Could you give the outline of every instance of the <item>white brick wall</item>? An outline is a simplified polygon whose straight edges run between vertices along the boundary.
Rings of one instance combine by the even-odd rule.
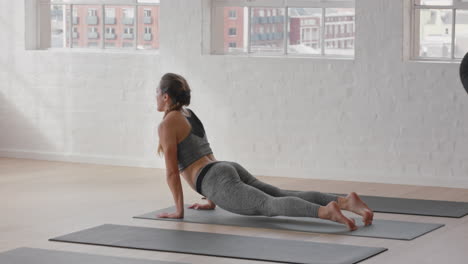
[[[191,0],[162,1],[161,22],[161,55],[24,51],[24,18],[23,1],[0,1],[0,127],[0,155],[164,168],[164,160],[155,155],[158,140],[156,127],[163,115],[155,111],[154,90],[161,75],[166,72],[176,72],[186,76],[192,88],[192,108],[203,121],[217,160],[232,160],[241,163],[253,174],[279,176],[462,187],[468,188],[468,166],[465,162],[468,156],[468,97],[462,88],[458,75],[459,63],[416,63],[403,60],[403,1],[368,0],[356,1],[357,33],[355,60],[256,58],[201,55],[201,2]]]

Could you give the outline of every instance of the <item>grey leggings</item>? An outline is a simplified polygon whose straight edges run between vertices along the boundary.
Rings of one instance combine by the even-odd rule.
[[[337,201],[338,196],[312,191],[294,191],[281,189],[258,180],[239,164],[235,162],[225,161],[221,161],[212,165],[206,173],[201,184],[201,190],[203,195],[220,207],[226,210],[237,214],[246,215],[281,216],[306,217],[318,217],[318,210],[320,206],[324,206],[333,201]]]

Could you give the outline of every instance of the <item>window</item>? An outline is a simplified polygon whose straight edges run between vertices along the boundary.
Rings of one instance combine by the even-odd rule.
[[[296,55],[345,57],[354,58],[354,46],[346,44],[354,42],[355,33],[353,29],[355,18],[354,0],[327,0],[315,1],[293,0],[257,0],[253,1],[235,0],[213,0],[212,5],[210,35],[211,39],[208,43],[209,48],[203,48],[213,54],[232,54],[285,55],[291,54]],[[236,10],[237,19],[233,21],[228,19],[232,16],[232,10]],[[236,41],[236,49],[230,49],[234,37]],[[225,38],[226,33],[231,38]],[[336,43],[335,47],[330,43]]]
[[[116,14],[115,12],[115,8],[106,8],[105,11],[106,17],[108,17],[115,18]]]
[[[94,16],[92,17],[97,16],[97,9],[91,8],[89,9],[88,10],[88,16]]]
[[[27,40],[26,46],[32,49],[69,48],[104,48],[111,47],[115,49],[132,47],[136,49],[151,49],[155,50],[159,48],[159,0],[120,0],[116,1],[108,0],[40,0],[41,8],[37,8],[38,13],[36,19],[39,23],[38,30],[34,31],[38,36]]]
[[[134,10],[129,8],[125,8],[123,9],[122,10],[122,14],[123,18],[129,18],[133,19],[134,17]]]
[[[468,0],[412,0],[412,16],[410,20],[413,23],[410,30],[410,50],[409,54],[411,59],[422,60],[429,60],[448,61],[461,59],[465,54],[468,49],[468,14]]]
[[[232,19],[236,19],[237,17],[236,10],[229,10],[229,18]]]
[[[236,42],[230,42],[229,45],[230,48],[236,48],[237,44],[236,46]]]
[[[109,34],[115,34],[115,28],[107,27],[106,29],[106,33]]]
[[[229,28],[228,35],[230,36],[234,36],[238,33],[237,32],[236,28]]]

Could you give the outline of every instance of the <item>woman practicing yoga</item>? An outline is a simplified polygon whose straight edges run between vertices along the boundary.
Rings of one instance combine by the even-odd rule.
[[[194,190],[206,197],[208,203],[202,204],[195,203],[188,208],[203,210],[211,210],[218,206],[228,211],[243,215],[283,216],[302,217],[312,217],[330,220],[344,224],[351,230],[357,230],[356,222],[342,214],[341,209],[350,211],[362,216],[365,225],[371,225],[373,218],[373,213],[354,191],[345,197],[341,197],[329,194],[311,191],[296,191],[284,190],[260,181],[239,164],[235,162],[216,160],[210,147],[203,125],[193,111],[184,107],[190,105],[191,91],[187,82],[182,76],[168,72],[162,77],[156,92],[157,108],[159,112],[165,112],[164,117],[158,128],[159,139],[158,154],[164,153],[167,181],[176,205],[176,212],[158,214],[162,218],[184,218],[183,192],[179,172]]]
[[[461,62],[459,71],[460,73],[460,77],[462,84],[467,92],[468,92],[468,52],[467,52]]]

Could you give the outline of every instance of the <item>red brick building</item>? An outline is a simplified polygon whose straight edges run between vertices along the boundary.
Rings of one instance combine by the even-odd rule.
[[[102,7],[97,5],[73,5],[72,18],[72,47],[78,47],[82,48],[91,47],[101,47],[103,40],[106,48],[134,48],[136,43],[137,47],[141,49],[159,49],[159,6],[105,6],[105,17],[102,16]],[[137,8],[137,14],[135,18],[135,8]],[[101,31],[104,22],[104,32]],[[67,40],[67,47],[69,45]]]

